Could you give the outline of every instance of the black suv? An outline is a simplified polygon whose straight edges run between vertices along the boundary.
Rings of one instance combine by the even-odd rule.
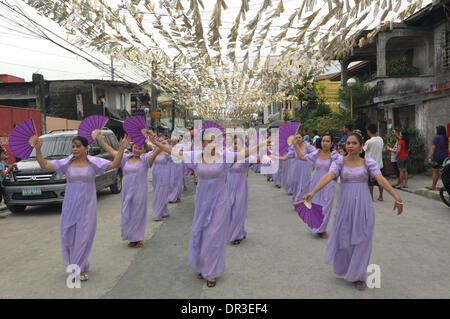
[[[52,173],[41,168],[36,159],[35,149],[27,160],[23,160],[17,163],[17,169],[12,170],[8,176],[3,180],[3,196],[8,209],[12,212],[23,212],[27,206],[41,205],[58,203],[62,203],[65,193],[66,180],[64,176],[60,176],[54,172]],[[67,130],[65,131],[54,131],[41,136],[44,141],[42,148],[43,155],[48,160],[55,160],[62,159],[70,155],[72,151],[72,139],[78,135],[76,130]],[[95,179],[97,191],[110,186],[111,193],[115,194],[120,193],[122,188],[122,179],[123,173],[121,168],[107,171]],[[112,156],[99,146],[98,142],[94,141],[89,147],[89,155],[104,158],[109,160],[113,160]],[[116,137],[111,130],[103,129],[102,133],[104,141],[118,151],[119,145]]]

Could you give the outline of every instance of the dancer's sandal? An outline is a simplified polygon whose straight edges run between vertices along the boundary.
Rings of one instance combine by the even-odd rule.
[[[211,288],[216,286],[216,280],[214,279],[212,280],[207,280],[207,286]]]
[[[136,248],[143,248],[144,246],[144,241],[139,241],[138,243],[137,241]]]
[[[201,280],[202,279],[204,279],[201,273],[198,273],[197,278]]]
[[[87,281],[88,279],[88,275],[85,273],[81,273],[80,276],[80,281]]]
[[[327,239],[328,237],[328,233],[326,232],[322,232],[324,233],[320,233],[319,236],[323,239]]]
[[[365,282],[363,281],[358,281],[356,284],[356,288],[361,291],[365,290],[367,287]]]
[[[241,243],[241,240],[235,240],[231,243],[234,245],[237,245]]]
[[[128,245],[128,247],[135,247],[137,244],[137,242],[129,242]]]

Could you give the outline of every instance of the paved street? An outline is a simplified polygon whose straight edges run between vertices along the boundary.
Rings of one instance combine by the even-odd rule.
[[[67,289],[66,284],[66,272],[61,260],[59,237],[60,206],[28,208],[25,213],[8,215],[0,220],[0,298],[450,298],[450,242],[448,236],[450,224],[450,210],[443,203],[406,192],[399,193],[406,204],[404,215],[396,216],[392,210],[394,200],[387,194],[384,202],[375,202],[376,218],[375,235],[371,263],[381,266],[381,288],[359,292],[350,284],[333,274],[332,267],[323,263],[326,241],[312,236],[306,225],[302,223],[290,204],[290,197],[265,181],[265,177],[251,173],[249,177],[250,197],[247,225],[248,237],[238,246],[228,246],[226,270],[214,289],[207,288],[205,282],[197,279],[196,274],[187,264],[190,231],[194,209],[194,186],[184,193],[182,203],[169,205],[171,216],[160,223],[153,222],[150,201],[146,245],[143,249],[130,248],[120,239],[120,195],[112,195],[106,190],[99,194],[97,231],[90,259],[91,266],[89,282],[81,283],[81,289]]]

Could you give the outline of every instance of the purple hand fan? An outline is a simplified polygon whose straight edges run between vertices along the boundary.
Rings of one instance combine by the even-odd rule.
[[[24,159],[28,159],[34,147],[38,140],[37,132],[34,123],[33,119],[28,119],[15,126],[9,137],[8,144],[9,148],[13,155],[19,158]]]
[[[215,128],[219,130],[223,133],[224,131],[223,127],[222,127],[218,124],[212,121],[207,121],[202,123],[202,130],[205,130],[209,128]]]
[[[87,138],[89,144],[91,144],[97,137],[107,122],[108,118],[104,116],[97,115],[93,115],[84,119],[80,124],[78,130],[78,135],[82,136],[86,138]]]
[[[311,229],[315,228],[319,228],[322,224],[324,217],[322,210],[322,206],[310,202],[301,201],[294,203],[295,210],[296,210],[299,216]]]
[[[144,135],[143,130],[146,130],[147,128],[144,117],[140,116],[134,116],[124,121],[123,127],[124,129],[130,137],[134,144],[138,146],[138,147],[142,146],[145,142],[147,137]]]
[[[291,136],[293,136],[298,133],[297,132],[300,126],[300,122],[289,122],[279,128],[279,154],[283,154],[288,150],[289,146],[292,142],[287,140],[292,140]]]

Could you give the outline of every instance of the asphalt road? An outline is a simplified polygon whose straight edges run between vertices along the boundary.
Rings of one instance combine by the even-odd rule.
[[[204,280],[197,280],[195,271],[187,265],[190,230],[194,211],[194,185],[184,192],[181,204],[170,204],[171,216],[159,223],[151,221],[151,199],[149,203],[149,214],[145,247],[141,249],[131,248],[120,237],[120,195],[112,195],[106,190],[99,194],[97,231],[90,259],[89,281],[81,283],[81,289],[67,289],[65,268],[62,264],[59,239],[60,207],[37,207],[20,214],[11,214],[0,220],[0,298],[250,298],[450,298],[450,244],[448,236],[450,224],[450,210],[442,203],[413,194],[402,192],[401,197],[406,204],[404,214],[397,216],[392,210],[394,201],[387,193],[384,202],[375,201],[376,221],[371,263],[379,265],[381,270],[381,287],[359,291],[332,272],[332,267],[323,263],[326,240],[314,237],[292,208],[289,196],[266,181],[264,177],[251,172],[249,178],[250,195],[247,228],[248,236],[239,246],[228,246],[226,270],[215,288],[207,288]]]

